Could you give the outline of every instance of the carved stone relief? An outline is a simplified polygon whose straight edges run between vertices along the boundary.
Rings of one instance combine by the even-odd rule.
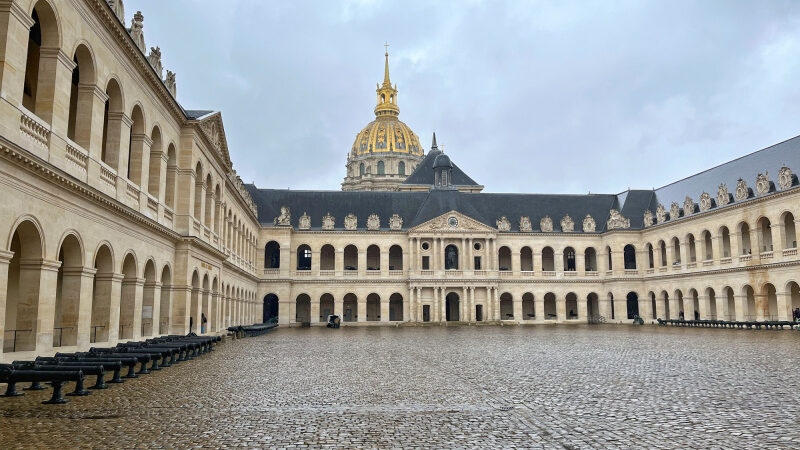
[[[527,216],[522,216],[520,219],[519,227],[520,231],[525,232],[531,232],[532,230],[532,225],[529,217]]]
[[[700,211],[706,211],[712,208],[712,200],[709,193],[705,192],[703,192],[700,197],[700,201],[699,206]]]
[[[498,230],[501,231],[510,231],[510,223],[507,217],[503,216],[502,217],[496,220],[496,225]]]
[[[779,178],[778,180],[780,189],[787,189],[791,187],[793,183],[793,175],[791,169],[783,165],[779,171]]]
[[[290,210],[287,206],[283,206],[279,209],[281,210],[279,217],[278,215],[274,220],[274,225],[287,226],[291,225],[291,219]]]
[[[686,197],[684,203],[684,216],[692,215],[695,211],[695,204],[691,197],[687,196]]]
[[[680,207],[678,203],[676,202],[672,202],[670,210],[670,220],[675,220],[679,218],[680,216]]]
[[[345,229],[350,230],[355,230],[357,227],[357,218],[353,213],[349,213],[345,218],[344,221],[344,225]]]
[[[652,213],[650,210],[646,210],[644,214],[644,219],[643,217],[644,222],[644,226],[647,227],[652,226],[654,222],[654,218]]]
[[[609,214],[609,218],[607,222],[607,229],[611,230],[616,229],[626,229],[630,227],[630,220],[621,215],[619,211],[615,209],[611,209]]]
[[[657,205],[656,214],[656,218],[658,223],[662,223],[666,221],[666,210],[662,204]]]
[[[736,187],[735,197],[736,201],[741,201],[747,199],[749,196],[749,191],[746,182],[740,178],[737,183],[737,189]]]
[[[540,230],[543,232],[552,232],[553,230],[553,224],[552,219],[548,216],[544,216],[540,221]]]
[[[370,230],[379,230],[380,228],[380,219],[378,215],[373,213],[368,217],[367,222],[367,229]]]
[[[299,229],[310,229],[311,225],[311,219],[309,215],[305,212],[304,213],[299,219],[298,226]]]
[[[596,224],[594,219],[593,218],[590,214],[587,214],[584,219],[583,222],[583,231],[586,232],[594,232],[596,228]]]
[[[560,223],[562,232],[573,232],[574,230],[574,222],[570,216],[569,215],[565,215],[562,219]]]
[[[717,201],[717,206],[723,206],[727,205],[730,201],[730,196],[728,192],[728,189],[725,183],[721,183],[718,188]]]
[[[763,173],[765,174],[758,173],[756,181],[756,191],[758,195],[764,195],[770,191],[770,184],[768,172]]]
[[[403,221],[402,217],[397,214],[393,214],[389,221],[391,230],[398,230],[402,229]]]
[[[335,226],[335,218],[329,213],[328,213],[323,217],[322,222],[322,229],[327,230],[333,230]]]

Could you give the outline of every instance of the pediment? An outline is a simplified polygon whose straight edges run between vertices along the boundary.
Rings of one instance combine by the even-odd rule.
[[[454,232],[475,231],[496,233],[497,230],[465,215],[453,210],[449,212],[429,220],[410,229],[409,232]],[[451,223],[451,218],[456,218],[454,227]]]
[[[199,128],[211,144],[213,151],[216,151],[221,158],[225,162],[229,169],[233,169],[227,145],[227,141],[220,111],[203,118],[199,123]]]

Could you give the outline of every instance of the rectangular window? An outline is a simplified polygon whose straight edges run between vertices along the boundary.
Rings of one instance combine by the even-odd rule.
[[[474,259],[474,270],[482,270],[481,267],[481,257],[479,256],[475,256]]]
[[[430,256],[423,256],[422,259],[422,270],[430,270],[429,257]]]

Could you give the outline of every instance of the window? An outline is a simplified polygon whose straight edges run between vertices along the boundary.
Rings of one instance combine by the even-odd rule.
[[[459,269],[459,261],[458,250],[456,246],[451,244],[445,248],[445,270],[455,270]]]
[[[380,175],[384,175],[385,173],[385,165],[383,161],[379,161],[377,167],[377,174]]]
[[[365,174],[365,168],[364,163],[361,163],[359,167],[359,175],[362,176]]]
[[[401,161],[398,165],[398,174],[401,175],[405,175],[405,163]]]
[[[428,250],[429,248],[429,243],[427,242],[423,242],[421,246],[423,250]]]
[[[430,270],[429,256],[423,256],[422,259],[422,270]]]
[[[481,265],[481,257],[479,256],[475,256],[474,259],[474,270],[482,270]]]

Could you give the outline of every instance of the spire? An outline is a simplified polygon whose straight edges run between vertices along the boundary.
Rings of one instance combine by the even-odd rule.
[[[438,150],[438,149],[435,132],[433,132],[433,136],[432,141],[431,150]]]
[[[384,80],[383,82],[384,86],[391,86],[390,78],[389,74],[388,53],[388,47],[389,43],[385,44],[387,48],[387,49],[385,53],[385,69]]]

